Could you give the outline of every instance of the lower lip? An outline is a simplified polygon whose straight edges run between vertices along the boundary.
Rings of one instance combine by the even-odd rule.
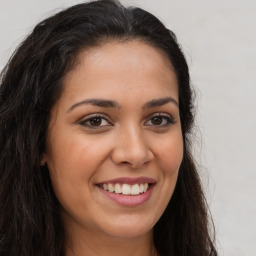
[[[137,206],[142,204],[149,200],[149,198],[150,198],[154,188],[154,185],[151,185],[148,190],[144,193],[137,195],[126,195],[113,193],[105,190],[101,188],[99,188],[103,193],[105,195],[110,199],[118,204],[125,206]]]

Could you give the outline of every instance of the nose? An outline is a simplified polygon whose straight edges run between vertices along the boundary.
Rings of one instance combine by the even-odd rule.
[[[116,139],[115,146],[112,152],[112,160],[115,164],[120,165],[127,165],[133,168],[140,168],[149,163],[154,159],[154,155],[152,151],[143,136],[142,132],[137,128],[127,128],[127,129],[120,131]]]

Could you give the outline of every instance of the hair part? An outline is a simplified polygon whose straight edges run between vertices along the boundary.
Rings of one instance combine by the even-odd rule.
[[[184,156],[180,169],[177,184],[173,195],[163,215],[154,228],[154,240],[155,246],[160,255],[213,256],[217,255],[209,229],[208,211],[197,170],[190,152],[191,139],[190,135],[194,120],[193,93],[191,89],[188,67],[184,56],[173,32],[165,28],[163,24],[153,15],[139,8],[125,8],[118,1],[108,0],[101,0],[92,2],[75,5],[39,23],[28,37],[19,46],[3,71],[0,78],[0,149],[0,254],[8,256],[18,255],[23,256],[64,255],[63,249],[65,236],[59,214],[59,204],[53,191],[47,167],[40,164],[44,153],[48,126],[52,107],[58,101],[63,89],[63,80],[66,74],[75,67],[80,52],[84,50],[99,46],[110,41],[124,42],[128,40],[140,40],[161,50],[167,54],[174,68],[177,77],[179,88],[179,106],[184,144]]]

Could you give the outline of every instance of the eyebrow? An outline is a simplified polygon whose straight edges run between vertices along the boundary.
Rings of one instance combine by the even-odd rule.
[[[75,108],[79,106],[84,104],[88,104],[101,107],[108,108],[121,108],[117,102],[116,101],[101,99],[88,99],[76,103],[69,108],[67,112],[69,112]]]
[[[116,108],[121,109],[121,107],[117,102],[112,100],[98,99],[86,99],[88,100],[83,100],[72,105],[67,111],[68,112],[79,106],[86,104],[107,108]],[[142,109],[145,109],[157,107],[164,105],[168,103],[174,103],[178,108],[179,106],[178,102],[174,99],[170,97],[166,97],[166,98],[155,99],[148,102],[142,106]]]
[[[166,97],[166,98],[155,99],[151,101],[150,101],[143,105],[142,109],[145,109],[157,107],[164,105],[168,103],[174,103],[179,109],[179,105],[178,103],[175,99],[170,97]]]

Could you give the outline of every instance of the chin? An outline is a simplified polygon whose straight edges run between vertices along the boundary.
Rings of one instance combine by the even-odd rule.
[[[115,237],[118,238],[133,238],[142,236],[153,233],[153,226],[155,225],[155,221],[145,221],[145,216],[142,221],[142,219],[138,219],[126,217],[124,221],[120,221],[116,220],[113,222],[108,222],[108,225],[103,228],[105,232],[109,236]]]

